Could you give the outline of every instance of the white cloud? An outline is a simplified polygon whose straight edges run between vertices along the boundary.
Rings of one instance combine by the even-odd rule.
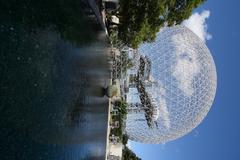
[[[132,145],[130,140],[128,140],[126,146],[130,149],[132,149]]]
[[[183,25],[187,27],[200,37],[200,39],[201,39],[205,42],[206,40],[210,40],[212,37],[212,35],[211,34],[207,32],[208,27],[206,23],[206,21],[210,16],[210,12],[209,10],[205,10],[200,13],[197,12],[193,14],[189,17],[190,18],[182,22]]]
[[[175,48],[176,58],[176,62],[173,68],[172,74],[176,79],[178,82],[178,88],[182,90],[185,95],[191,97],[194,91],[194,87],[192,85],[193,80],[196,75],[200,72],[200,65],[197,60],[196,49],[194,50],[184,46],[184,37],[183,37],[180,35],[176,35],[173,37],[173,41],[176,47]]]
[[[166,101],[165,97],[162,97],[162,100],[160,101],[159,108],[160,116],[162,119],[162,121],[164,125],[166,128],[167,129],[171,128],[170,127],[170,121],[169,114]]]

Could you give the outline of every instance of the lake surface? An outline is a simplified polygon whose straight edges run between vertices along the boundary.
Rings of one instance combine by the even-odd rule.
[[[108,46],[105,33],[101,29],[95,20],[85,15],[92,14],[86,1],[52,0],[44,0],[40,1],[30,0],[9,0],[4,2],[0,1],[0,8],[1,12],[0,17],[1,21],[0,26],[0,71],[1,75],[0,124],[0,160],[60,160],[101,159],[105,158],[108,110],[108,100],[103,94],[103,87],[106,87],[110,76],[107,58]]]

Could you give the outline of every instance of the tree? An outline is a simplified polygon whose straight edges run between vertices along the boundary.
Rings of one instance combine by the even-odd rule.
[[[126,109],[127,107],[127,102],[123,100],[119,100],[121,101],[117,101],[116,100],[115,105],[118,106],[118,109],[120,113],[122,116],[122,118],[125,118],[127,113]]]
[[[124,43],[129,46],[133,48],[137,48],[140,43],[145,42],[152,42],[156,37],[157,32],[159,31],[162,26],[166,25],[171,26],[175,24],[179,24],[190,16],[192,12],[192,10],[204,2],[206,0],[120,0],[120,12],[119,16],[120,20],[119,33],[119,37],[122,41]]]
[[[137,157],[135,153],[132,151],[126,146],[125,145],[123,151],[122,155],[122,159],[125,160],[141,160],[141,158]]]
[[[122,139],[122,144],[126,146],[128,142],[128,135],[127,134],[123,134]]]

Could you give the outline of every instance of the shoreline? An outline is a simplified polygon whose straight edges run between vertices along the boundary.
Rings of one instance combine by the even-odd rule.
[[[107,160],[109,151],[109,143],[110,127],[110,119],[111,115],[110,111],[111,113],[112,102],[112,98],[109,98],[108,110],[108,114],[107,127],[107,131],[106,142],[106,146],[105,150],[106,150],[105,156],[105,160]],[[110,77],[108,81],[108,85],[112,85],[112,70],[110,73]],[[109,51],[108,52],[108,56],[111,56],[111,52]],[[110,50],[111,50],[112,46],[110,46]]]

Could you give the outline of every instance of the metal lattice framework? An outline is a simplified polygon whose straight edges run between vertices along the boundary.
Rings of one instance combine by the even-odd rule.
[[[128,68],[128,66],[130,62],[129,57],[128,59],[127,51],[124,51],[127,49],[124,49],[124,48],[120,46],[121,47],[115,48],[114,48],[113,52],[112,50],[111,58],[110,56],[112,63],[112,69],[113,73],[112,78],[113,80],[118,79],[123,79],[123,78],[125,75]]]
[[[215,64],[209,51],[204,42],[202,42],[198,36],[184,26],[176,26],[169,28],[165,28],[160,31],[155,42],[150,44],[143,44],[138,51],[144,56],[148,57],[151,62],[151,73],[152,79],[156,82],[153,86],[145,89],[147,92],[157,103],[159,111],[159,118],[155,121],[156,125],[149,127],[145,116],[145,112],[129,112],[127,116],[126,125],[126,132],[131,140],[147,143],[164,143],[178,138],[188,133],[201,123],[201,122],[207,114],[213,102],[216,92],[217,80]]]

